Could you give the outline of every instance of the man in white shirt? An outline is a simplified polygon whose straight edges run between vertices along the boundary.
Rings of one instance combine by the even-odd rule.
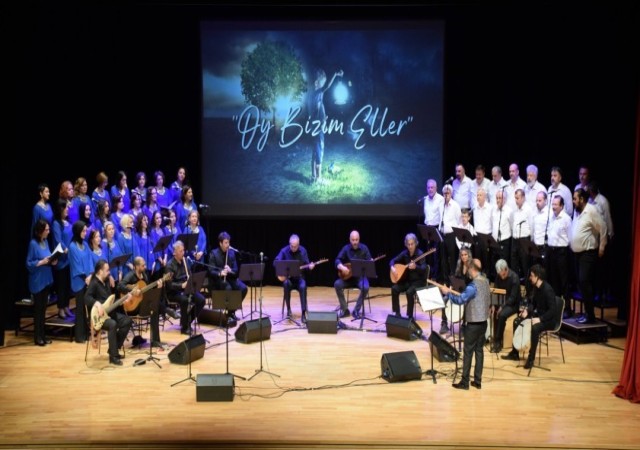
[[[444,201],[444,207],[441,225],[441,233],[444,239],[444,251],[441,260],[442,273],[440,275],[442,281],[448,281],[448,277],[453,274],[458,256],[457,253],[458,252],[453,227],[458,227],[461,219],[461,209],[457,202],[452,199],[452,185],[445,185],[442,190]]]
[[[613,275],[613,268],[616,266],[611,257],[614,252],[612,247],[613,243],[614,230],[610,208],[608,199],[600,193],[597,183],[595,181],[591,181],[586,188],[589,195],[589,204],[593,205],[596,209],[605,223],[607,228],[607,245],[603,257],[598,260],[597,276],[595,282],[595,298],[604,301],[611,295],[611,291]]]
[[[564,318],[569,318],[572,314],[569,302],[569,260],[570,256],[569,247],[572,222],[571,218],[564,210],[563,198],[559,195],[554,195],[551,202],[552,214],[549,221],[547,235],[548,237],[546,251],[546,268],[548,275],[548,280],[554,289],[556,295],[564,297],[565,301],[565,307]]]
[[[497,165],[493,167],[491,172],[492,176],[492,180],[487,190],[488,195],[487,199],[490,203],[495,204],[496,194],[497,192],[502,190],[502,189],[507,183],[502,176],[502,171],[501,167]]]
[[[512,214],[513,221],[511,255],[511,268],[519,275],[521,279],[526,279],[530,265],[530,257],[528,247],[528,242],[531,241],[531,230],[533,226],[533,212],[526,200],[524,190],[519,188],[515,192],[515,208]]]
[[[437,192],[437,182],[433,179],[429,179],[426,185],[427,195],[423,200],[423,205],[425,218],[424,221],[425,225],[433,227],[437,230],[439,230],[444,210],[444,197]],[[432,278],[439,279],[440,262],[439,262],[442,251],[441,247],[441,242],[431,241],[427,242],[427,249],[437,248],[437,251],[426,257],[431,269],[430,275]]]
[[[565,210],[569,216],[573,216],[573,200],[571,192],[567,186],[562,183],[562,171],[559,166],[554,166],[551,170],[551,184],[546,192],[551,196],[555,193],[562,196],[565,204]]]
[[[517,164],[514,163],[509,166],[509,180],[505,188],[506,199],[506,205],[510,207],[513,211],[516,205],[515,200],[515,193],[517,189],[524,189],[526,184],[519,176],[519,168]]]
[[[461,164],[457,164],[455,168],[456,176],[452,184],[453,191],[452,198],[457,202],[461,209],[470,209],[472,205],[472,181],[466,174],[465,167]]]
[[[536,165],[529,164],[526,169],[527,178],[526,185],[524,189],[527,201],[534,210],[537,202],[537,194],[542,191],[546,192],[545,188],[538,180],[538,169]]]
[[[509,260],[511,256],[512,219],[512,211],[505,205],[503,192],[501,190],[496,193],[496,206],[492,212],[492,235],[499,247],[496,252],[492,252],[492,264],[495,265],[495,262],[499,259]]]
[[[472,198],[472,210],[477,206],[477,194],[479,189],[485,189],[485,194],[491,184],[490,180],[485,177],[485,167],[480,164],[475,167],[475,177],[471,184]]]
[[[486,236],[491,235],[492,229],[492,213],[495,206],[487,201],[487,191],[483,188],[479,188],[476,197],[476,205],[473,210],[473,223],[475,231],[479,235],[477,240],[476,255],[481,262],[483,267],[487,268],[487,274],[496,270],[489,265],[490,259],[490,251]]]
[[[575,186],[574,191],[580,188],[584,189],[584,190],[588,191],[588,186],[591,180],[590,177],[590,172],[588,167],[584,165],[582,165],[581,167],[580,165],[578,177],[579,179],[579,183]]]
[[[588,193],[580,188],[573,193],[573,203],[576,210],[576,214],[572,223],[570,246],[576,258],[576,266],[578,277],[578,285],[586,311],[586,315],[578,319],[578,323],[587,324],[596,323],[594,307],[594,283],[598,258],[603,256],[607,241],[607,232],[606,225],[593,205],[588,203]]]

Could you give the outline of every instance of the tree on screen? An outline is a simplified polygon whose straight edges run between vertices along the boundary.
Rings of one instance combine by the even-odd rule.
[[[291,101],[299,101],[307,90],[303,75],[302,65],[292,46],[283,42],[262,42],[252,51],[248,53],[242,61],[241,78],[242,93],[247,103],[253,105],[262,111],[275,113],[275,103],[281,97]]]

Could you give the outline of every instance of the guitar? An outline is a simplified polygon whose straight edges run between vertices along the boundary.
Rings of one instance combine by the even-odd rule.
[[[127,295],[115,301],[115,294],[110,295],[107,299],[102,305],[105,312],[104,316],[100,316],[97,303],[98,301],[93,305],[90,315],[91,324],[94,330],[99,331],[109,317],[109,313],[118,307],[131,298],[132,294],[128,293]]]
[[[324,263],[328,261],[329,260],[325,258],[317,261],[316,262],[303,265],[300,266],[300,270],[308,269],[311,265],[311,264],[318,265]],[[284,282],[286,279],[286,277],[284,276],[279,276],[277,277],[280,282]]]
[[[338,270],[338,276],[343,280],[347,280],[351,278],[353,276],[351,268],[351,263],[344,263],[346,264],[342,264],[348,269],[344,271],[342,271]],[[375,262],[387,256],[384,254],[377,256],[377,257],[371,260]]]
[[[392,266],[395,270],[395,274],[393,270],[390,270],[390,278],[393,283],[397,283],[403,276],[409,264],[403,264],[397,263]],[[415,263],[419,261],[430,254],[436,251],[436,248],[432,248],[426,252],[411,261]]]
[[[148,285],[142,280],[137,281],[139,282],[133,284],[127,285],[127,288],[131,289],[132,291],[136,289],[140,289],[140,295],[135,295],[131,292],[131,301],[127,302],[123,305],[124,310],[128,313],[134,311],[139,305],[143,298],[143,294],[149,290],[156,287],[160,280],[156,280]],[[167,273],[161,278],[163,282],[171,279],[174,273]]]

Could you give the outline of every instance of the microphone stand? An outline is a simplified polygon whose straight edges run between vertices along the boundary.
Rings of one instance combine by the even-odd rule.
[[[188,376],[184,379],[172,384],[171,387],[189,380],[196,382],[196,378],[192,374],[191,359],[191,345],[187,345],[188,353]],[[190,320],[191,319],[190,314],[193,306],[192,302],[192,298],[193,294],[190,292],[188,296],[187,318]],[[188,340],[192,339],[193,330],[189,321],[188,331],[189,329]],[[190,291],[194,290],[194,282],[192,281],[193,277],[190,277],[191,285]],[[186,263],[185,268],[186,270]]]
[[[267,371],[263,369],[263,329],[262,306],[262,276],[260,282],[260,295],[259,302],[260,306],[259,313],[259,319],[260,353],[260,368],[255,370],[255,372],[252,376],[248,378],[248,382],[257,375],[263,372],[273,376],[280,377],[280,375]],[[263,263],[263,252],[260,252],[260,259],[262,265]]]
[[[550,219],[551,205],[551,199],[552,201],[551,194],[557,193],[556,192],[558,191],[551,191],[549,194],[548,202],[547,223],[546,221],[544,240],[544,245],[542,258],[545,259],[546,257],[547,248],[548,244],[548,228]]]

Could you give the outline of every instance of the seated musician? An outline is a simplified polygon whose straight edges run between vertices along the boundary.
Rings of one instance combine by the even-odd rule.
[[[136,297],[142,296],[141,288],[149,284],[149,277],[146,268],[146,263],[142,257],[139,256],[134,258],[134,270],[128,273],[117,286],[117,291],[122,295],[126,294],[130,292]],[[159,316],[166,314],[173,318],[177,318],[176,312],[171,308],[167,307],[162,295],[158,310],[151,310],[151,315],[150,319],[151,325],[151,345],[154,347],[160,347],[163,345],[160,338],[159,325]],[[163,288],[163,279],[158,279],[156,288]],[[131,312],[135,313],[136,309]]]
[[[108,283],[110,272],[108,261],[101,259],[96,263],[94,273],[88,286],[84,297],[85,303],[90,312],[96,304],[98,317],[104,317],[107,313],[102,304],[111,296],[111,290]],[[103,322],[102,329],[108,331],[108,339],[109,347],[108,351],[110,364],[118,365],[122,365],[121,356],[118,349],[122,347],[132,324],[131,318],[121,312],[116,308],[108,314],[108,318]]]
[[[283,281],[284,299],[286,305],[288,318],[292,316],[290,304],[291,290],[297,290],[300,297],[302,321],[306,323],[307,299],[306,301],[307,287],[303,271],[301,271],[300,276],[287,278]],[[310,263],[306,249],[300,245],[300,238],[295,234],[291,234],[289,241],[289,245],[282,248],[274,260],[275,267],[275,261],[292,260],[299,261],[301,265],[306,265],[310,271],[315,267],[315,263]]]
[[[191,273],[190,265],[184,256],[185,252],[184,243],[178,239],[173,245],[173,257],[167,264],[164,272],[171,275],[171,280],[166,283],[168,300],[180,304],[181,318],[180,316],[181,333],[191,335],[192,331],[191,326],[191,322],[199,315],[205,304],[204,296],[200,292],[196,292],[191,295],[185,294]]]
[[[548,282],[544,280],[544,270],[541,265],[537,264],[529,268],[529,279],[532,289],[531,295],[527,295],[531,300],[526,307],[522,308],[514,322],[514,332],[524,319],[531,318],[531,326],[530,349],[524,368],[529,369],[533,366],[539,338],[540,334],[546,330],[553,330],[556,318],[559,313],[555,311],[556,307],[555,296],[554,290]],[[509,354],[500,356],[502,359],[518,361],[520,356],[518,350],[514,346]]]
[[[392,279],[396,278],[398,281],[392,285],[391,291],[392,303],[392,311],[397,317],[401,317],[399,297],[401,293],[405,292],[407,300],[407,315],[409,319],[414,320],[414,308],[416,289],[425,286],[426,282],[425,277],[427,266],[425,259],[421,257],[423,253],[418,247],[418,241],[415,234],[410,233],[405,236],[404,242],[406,249],[390,261],[390,267]],[[406,269],[402,275],[398,271],[402,268]]]
[[[357,300],[353,313],[354,318],[359,318],[359,311],[363,306],[364,300],[368,294],[369,284],[367,277],[362,278],[351,273],[350,264],[352,259],[365,260],[371,260],[372,258],[368,248],[365,244],[361,243],[359,232],[354,230],[350,234],[350,244],[345,245],[340,251],[336,258],[335,263],[340,278],[335,281],[334,286],[340,305],[340,310],[339,317],[345,317],[349,316],[348,306],[344,294],[344,289],[349,288],[356,288],[361,290]]]
[[[209,276],[210,286],[215,290],[241,290],[242,300],[246,297],[248,290],[247,286],[238,278],[238,267],[236,255],[236,251],[231,248],[230,243],[230,236],[227,232],[223,231],[218,236],[219,247],[211,251],[209,255]],[[235,326],[238,319],[235,314],[236,310],[228,310],[228,327]]]
[[[494,287],[498,289],[503,289],[506,291],[504,304],[498,309],[494,340],[491,350],[494,353],[499,353],[503,347],[503,337],[507,319],[512,315],[518,313],[522,300],[519,277],[517,273],[508,267],[507,262],[503,259],[499,259],[495,265],[497,275]]]

